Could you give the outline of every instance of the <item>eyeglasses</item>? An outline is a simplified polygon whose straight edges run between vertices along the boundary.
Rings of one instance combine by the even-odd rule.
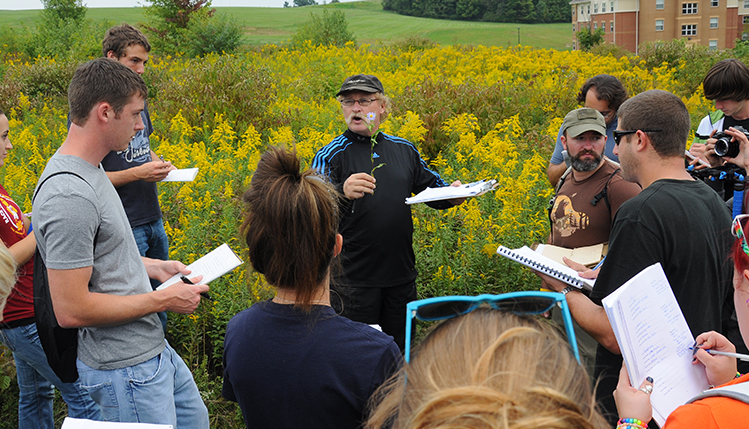
[[[743,252],[749,256],[749,246],[746,239],[741,223],[742,220],[748,218],[749,214],[741,214],[736,216],[733,220],[731,229],[734,236],[735,237],[740,240]]]
[[[606,113],[602,112],[599,112],[602,114],[603,118],[607,120],[608,119],[614,115],[616,113],[613,111],[607,111]]]
[[[614,130],[613,132],[613,136],[615,144],[615,145],[619,145],[622,137],[627,135],[634,134],[638,131],[647,132],[660,132],[663,130],[657,129],[653,129],[649,130],[647,129],[644,129],[640,130]]]
[[[357,101],[359,105],[363,107],[369,106],[371,103],[377,100],[377,98],[372,98],[374,99],[344,99],[340,100],[340,103],[344,106],[350,107],[354,105]]]
[[[519,315],[537,315],[545,313],[556,306],[561,309],[569,344],[579,364],[580,359],[573,327],[571,315],[564,295],[560,293],[535,291],[522,291],[497,295],[483,294],[475,297],[463,296],[451,296],[430,298],[411,302],[407,304],[405,350],[405,360],[407,364],[410,360],[412,322],[414,317],[426,321],[435,321],[447,319],[466,314],[486,304],[495,309]]]

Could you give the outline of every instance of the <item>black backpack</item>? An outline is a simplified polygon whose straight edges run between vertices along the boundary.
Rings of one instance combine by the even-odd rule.
[[[50,293],[46,266],[37,247],[34,258],[33,282],[34,304],[35,319],[39,338],[50,366],[62,382],[69,383],[75,382],[78,378],[78,373],[76,365],[78,338],[78,328],[62,328],[58,323],[55,315]],[[52,174],[39,184],[33,197],[32,202],[42,185],[50,178],[59,174],[72,174],[84,180],[80,175],[69,171],[62,171]],[[94,248],[98,235],[98,228],[94,243]]]

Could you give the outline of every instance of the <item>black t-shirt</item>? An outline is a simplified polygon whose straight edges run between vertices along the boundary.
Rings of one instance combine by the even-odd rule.
[[[738,120],[730,116],[725,116],[724,118],[722,130],[725,130],[732,127],[740,126],[749,131],[749,118],[742,120]]]
[[[651,184],[638,195],[624,203],[616,214],[611,234],[609,252],[590,297],[597,303],[643,269],[657,262],[661,263],[673,291],[693,335],[713,330],[725,333],[731,323],[729,319],[733,311],[732,288],[732,266],[728,256],[733,239],[730,230],[731,220],[730,213],[717,194],[701,181],[661,179]],[[599,345],[596,360],[595,377],[603,376],[596,392],[598,401],[608,412],[617,413],[612,396],[623,359]]]
[[[228,324],[224,344],[224,380],[222,395],[226,398],[239,403],[247,428],[332,428],[351,429],[359,427],[362,422],[367,402],[374,391],[396,370],[402,359],[393,338],[367,325],[339,316],[328,306],[313,306],[311,313],[307,314],[290,306],[267,301],[258,303],[234,316]]]

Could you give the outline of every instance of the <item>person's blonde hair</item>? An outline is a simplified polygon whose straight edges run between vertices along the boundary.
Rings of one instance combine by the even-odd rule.
[[[606,422],[595,408],[595,401],[585,370],[578,363],[564,340],[547,324],[495,310],[481,308],[463,316],[447,320],[432,331],[417,348],[411,362],[378,390],[369,405],[373,407],[365,428],[496,428],[514,429],[545,428],[607,428]]]
[[[16,282],[16,262],[6,246],[0,243],[0,322],[3,318],[3,312],[9,296]]]

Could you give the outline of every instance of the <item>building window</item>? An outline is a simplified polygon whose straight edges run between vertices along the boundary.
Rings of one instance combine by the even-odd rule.
[[[656,20],[655,21],[655,30],[658,31],[663,31],[664,29],[664,20],[660,19]]]
[[[749,0],[744,0],[743,5],[743,6],[745,9],[749,9]]]
[[[613,12],[614,12],[614,3],[612,0],[610,3],[610,11]]]
[[[697,14],[697,7],[698,3],[683,3],[682,6],[682,14],[686,15],[689,14]]]
[[[709,49],[712,50],[717,50],[718,46],[718,41],[716,40],[709,40]]]
[[[606,4],[607,3],[603,2],[601,4],[601,12],[604,13],[606,12]]]
[[[587,14],[590,15],[590,4],[588,4],[587,7]],[[749,0],[747,0],[745,1],[749,3]]]
[[[718,28],[718,17],[711,17],[710,20],[710,27],[711,29],[715,29]]]
[[[598,12],[598,3],[594,3],[594,13],[597,14]]]
[[[656,9],[664,9],[664,0],[656,0]]]
[[[711,0],[711,7],[719,7],[719,0]]]
[[[688,25],[683,25],[681,26],[682,30],[681,32],[682,36],[696,36],[697,34],[697,25],[695,24],[692,24]]]
[[[749,24],[749,16],[743,16],[743,24]]]
[[[612,32],[613,34],[614,30],[614,21],[611,21],[610,24],[610,32]]]
[[[605,34],[606,28],[605,21],[602,21],[601,24],[602,32],[604,32]]]
[[[597,30],[598,26],[598,23],[596,22],[594,22],[594,30]]]

